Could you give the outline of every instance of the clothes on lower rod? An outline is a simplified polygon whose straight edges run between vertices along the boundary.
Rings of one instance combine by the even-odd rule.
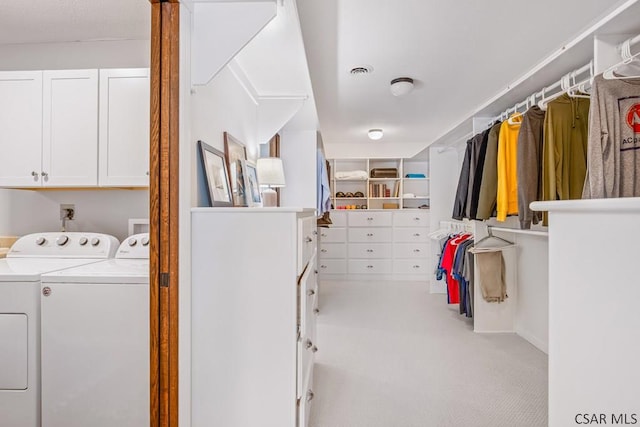
[[[493,252],[480,252],[475,254],[476,258],[476,262],[479,272],[480,287],[485,301],[490,302],[502,302],[508,297],[506,288],[505,269],[505,264],[502,251],[498,250]]]

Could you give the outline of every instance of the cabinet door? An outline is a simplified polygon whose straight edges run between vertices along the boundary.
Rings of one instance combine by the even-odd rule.
[[[100,121],[99,144],[100,155],[99,170],[99,182],[101,186],[148,186],[149,180],[148,174],[149,170],[150,88],[149,69],[110,69],[100,70]]]
[[[60,71],[43,71],[43,117],[42,170],[41,170],[43,186],[97,186],[97,171],[98,149],[97,140],[98,118],[98,70],[60,70]]]
[[[0,72],[0,153],[0,186],[40,186],[42,135],[42,71],[29,71],[27,72]]]

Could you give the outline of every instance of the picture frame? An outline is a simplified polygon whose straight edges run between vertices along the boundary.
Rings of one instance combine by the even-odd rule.
[[[225,158],[227,165],[229,176],[229,181],[231,185],[232,198],[234,206],[248,206],[249,204],[246,195],[245,180],[243,174],[241,161],[247,161],[246,146],[227,132],[223,132],[223,136],[224,140]]]
[[[226,207],[233,206],[233,202],[227,166],[224,153],[207,144],[204,141],[198,140],[198,149],[200,154],[201,164],[204,174],[207,193],[209,197],[209,207]]]
[[[256,165],[248,161],[242,161],[243,175],[245,179],[246,199],[249,206],[254,207],[262,207],[262,202],[261,194],[257,176],[257,172]]]

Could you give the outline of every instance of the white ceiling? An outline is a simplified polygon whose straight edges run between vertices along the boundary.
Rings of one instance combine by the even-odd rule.
[[[134,39],[143,40],[149,38],[151,10],[149,0],[0,0],[0,44],[12,44],[31,43]]]
[[[478,107],[526,72],[621,2],[617,0],[494,0],[488,1],[466,0],[449,1],[443,0],[298,0],[301,25],[324,144],[367,142],[366,131],[371,128],[383,128],[385,133],[383,141],[393,143],[430,143],[469,116]],[[414,91],[403,97],[393,97],[389,90],[389,83],[394,77],[413,77],[417,83]],[[370,65],[375,70],[369,75],[354,76],[349,74],[351,67]]]

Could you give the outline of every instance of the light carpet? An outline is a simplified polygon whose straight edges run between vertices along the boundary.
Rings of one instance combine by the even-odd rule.
[[[445,294],[429,294],[428,284],[413,282],[345,282],[332,281],[320,283],[320,304],[314,384],[315,397],[312,405],[310,427],[503,427],[547,426],[547,356],[516,334],[477,334],[472,331],[472,322],[457,313],[458,305],[447,306]]]

